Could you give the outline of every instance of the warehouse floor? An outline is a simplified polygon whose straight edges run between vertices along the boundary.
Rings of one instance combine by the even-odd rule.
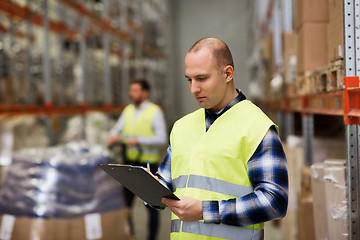
[[[141,199],[137,198],[136,199],[133,211],[134,217],[133,221],[134,221],[136,236],[136,240],[146,240],[147,238],[147,229],[148,217],[148,213]],[[160,226],[158,236],[158,240],[165,240],[170,238],[170,228],[171,212],[168,208],[160,212]]]

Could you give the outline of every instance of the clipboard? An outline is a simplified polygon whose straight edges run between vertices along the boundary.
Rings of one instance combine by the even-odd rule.
[[[164,186],[156,179],[147,172],[147,170],[140,166],[135,166],[119,164],[102,164],[98,166],[110,175],[121,184],[132,192],[147,203],[152,206],[157,207],[166,207],[166,205],[161,202],[162,198],[168,198],[176,200],[180,199],[175,195],[168,189]]]

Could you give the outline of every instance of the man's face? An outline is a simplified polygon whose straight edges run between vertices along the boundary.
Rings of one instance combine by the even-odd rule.
[[[222,71],[220,72],[213,57],[211,52],[207,48],[203,48],[196,52],[191,52],[186,55],[185,62],[185,77],[188,79],[190,91],[195,97],[199,103],[200,106],[213,112],[219,111],[226,106],[225,102],[226,88],[226,74]]]
[[[139,105],[140,104],[144,101],[146,100],[147,96],[147,91],[142,90],[141,85],[137,83],[132,83],[134,84],[130,84],[129,89],[129,96],[131,100],[135,105]]]

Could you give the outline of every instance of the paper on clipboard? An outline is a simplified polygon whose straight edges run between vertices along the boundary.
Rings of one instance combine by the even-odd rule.
[[[140,198],[152,206],[163,207],[167,207],[161,201],[163,197],[168,198],[179,200],[171,191],[164,186],[146,171],[143,167],[137,166],[126,165],[118,164],[107,164],[105,165],[99,165],[99,167],[110,175],[122,185],[127,188]]]

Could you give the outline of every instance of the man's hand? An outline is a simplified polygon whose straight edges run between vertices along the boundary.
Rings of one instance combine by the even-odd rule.
[[[112,135],[108,137],[108,142],[107,140],[108,145],[109,145],[119,142],[121,140],[121,136],[117,135]]]
[[[166,198],[162,198],[162,202],[169,207],[172,212],[180,218],[180,220],[187,222],[202,220],[203,219],[202,206],[202,202],[193,198],[189,197],[181,197],[180,200],[174,200]]]
[[[139,142],[137,138],[131,138],[133,139],[128,139],[130,140],[126,141],[126,145],[132,147],[130,146],[134,146],[138,144]]]

